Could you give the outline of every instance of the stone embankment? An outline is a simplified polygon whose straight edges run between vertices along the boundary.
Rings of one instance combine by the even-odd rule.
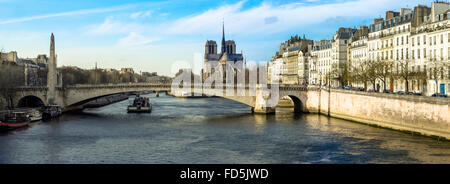
[[[308,99],[306,104],[306,108],[309,112],[327,115],[334,117],[382,127],[403,131],[413,132],[428,136],[433,136],[442,137],[450,140],[450,121],[449,110],[450,98],[441,98],[420,96],[372,93],[342,90],[333,89],[331,90],[322,90],[308,91]]]

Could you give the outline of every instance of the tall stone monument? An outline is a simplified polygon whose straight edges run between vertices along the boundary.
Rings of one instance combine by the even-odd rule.
[[[48,89],[47,94],[47,104],[49,105],[56,104],[55,100],[56,96],[57,78],[57,67],[55,53],[55,45],[54,36],[52,32],[51,36],[50,47],[50,55],[48,68],[47,81],[47,85]]]

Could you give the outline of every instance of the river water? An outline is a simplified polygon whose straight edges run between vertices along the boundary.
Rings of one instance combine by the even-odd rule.
[[[46,122],[36,122],[26,128],[0,134],[0,163],[450,163],[450,142],[365,125],[315,114],[296,115],[291,113],[281,113],[274,115],[254,115],[246,105],[220,98],[205,98],[189,99],[175,98],[163,95],[158,98],[150,94],[154,110],[149,114],[126,114],[127,100],[96,109],[86,109],[82,112],[65,114],[60,118]]]

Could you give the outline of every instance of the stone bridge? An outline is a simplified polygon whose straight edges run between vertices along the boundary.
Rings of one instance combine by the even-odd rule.
[[[279,91],[275,99],[277,100],[289,97],[294,103],[294,108],[296,112],[307,112],[324,114],[330,116],[398,130],[416,132],[421,134],[442,137],[450,140],[450,120],[448,115],[449,109],[450,99],[446,98],[419,97],[415,96],[390,94],[372,93],[353,91],[334,89],[321,89],[312,87],[296,86],[278,86]],[[35,105],[48,105],[51,98],[53,102],[63,107],[65,111],[82,107],[83,104],[91,100],[105,96],[126,92],[147,91],[179,93],[192,93],[217,96],[239,102],[248,105],[257,113],[267,113],[274,112],[274,107],[267,106],[267,102],[275,97],[267,94],[267,88],[260,87],[252,88],[247,87],[221,88],[212,90],[197,86],[192,86],[174,91],[171,84],[132,83],[132,84],[96,85],[80,85],[63,87],[56,87],[53,97],[48,95],[49,87],[25,87],[19,88],[13,98],[14,103],[18,106]],[[276,87],[272,85],[268,88]]]
[[[84,104],[95,99],[111,95],[130,92],[152,91],[155,92],[166,92],[180,96],[180,94],[188,94],[214,96],[225,98],[245,104],[252,108],[256,113],[267,113],[272,112],[275,110],[268,104],[269,98],[278,102],[279,99],[289,97],[294,103],[294,109],[298,112],[308,112],[306,105],[308,98],[307,91],[309,90],[304,86],[285,85],[281,86],[275,86],[279,89],[277,96],[272,98],[267,92],[272,86],[263,89],[256,86],[252,88],[248,86],[242,88],[235,86],[227,88],[227,85],[217,89],[208,89],[201,86],[192,86],[175,90],[171,83],[128,83],[126,84],[111,84],[89,85],[77,85],[62,87],[56,87],[54,92],[53,103],[62,106],[65,111],[75,109],[79,109]],[[13,98],[13,103],[18,107],[25,107],[45,105],[49,104],[49,98],[48,87],[19,87]]]

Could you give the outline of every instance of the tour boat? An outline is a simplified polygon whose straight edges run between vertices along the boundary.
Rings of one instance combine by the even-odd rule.
[[[35,122],[36,121],[42,120],[42,112],[37,109],[34,109],[30,110],[27,112],[29,115],[31,122]]]
[[[22,127],[28,126],[31,121],[30,117],[29,116],[26,112],[13,112],[9,114],[5,116],[4,116],[0,122],[0,130],[10,130]]]
[[[46,120],[60,116],[62,114],[62,110],[60,106],[56,105],[48,105],[50,106],[45,106],[42,114],[42,119]]]
[[[145,97],[141,97],[139,96],[141,95],[137,94],[135,99],[133,100],[133,104],[128,106],[127,108],[127,112],[130,113],[150,113],[152,109],[152,105],[150,102],[149,98]]]

